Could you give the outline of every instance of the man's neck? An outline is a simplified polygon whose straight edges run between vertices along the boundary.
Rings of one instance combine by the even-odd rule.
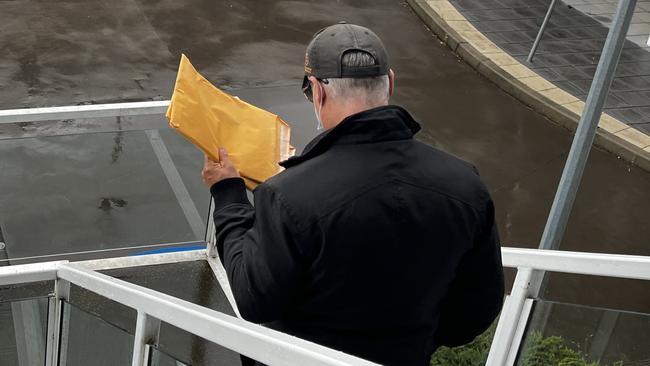
[[[330,126],[326,126],[328,130],[335,127],[348,117],[355,114],[371,109],[382,106],[388,105],[388,103],[384,103],[373,105],[369,105],[361,103],[348,103],[342,105],[335,109],[335,113],[330,120],[339,121]]]

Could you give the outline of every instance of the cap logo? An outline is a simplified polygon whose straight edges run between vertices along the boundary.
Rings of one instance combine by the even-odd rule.
[[[305,54],[305,62],[304,60],[305,71],[311,73],[312,70],[310,66],[309,68],[310,61],[309,54],[307,51]]]

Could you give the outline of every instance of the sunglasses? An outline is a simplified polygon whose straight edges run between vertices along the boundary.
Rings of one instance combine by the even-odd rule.
[[[308,75],[305,75],[303,80],[302,87],[302,91],[304,95],[309,102],[313,103],[313,92],[310,80],[308,79]],[[324,84],[328,84],[330,82],[326,79],[321,79],[317,78],[318,81]]]

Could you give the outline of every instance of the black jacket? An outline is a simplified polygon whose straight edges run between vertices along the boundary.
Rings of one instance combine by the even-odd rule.
[[[303,154],[281,163],[287,169],[260,186],[254,192],[255,208],[247,200],[243,181],[237,178],[221,181],[210,188],[215,201],[214,221],[216,225],[218,251],[226,270],[242,317],[255,323],[269,323],[270,327],[376,362],[393,365],[428,365],[431,354],[440,345],[456,346],[469,342],[488,327],[501,309],[504,289],[500,250],[492,200],[472,165],[413,139],[420,127],[404,109],[393,105],[364,111],[349,117],[333,129],[320,135],[307,146]]]

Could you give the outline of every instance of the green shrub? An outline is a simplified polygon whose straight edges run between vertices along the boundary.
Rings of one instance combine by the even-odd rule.
[[[571,349],[566,346],[563,338],[558,336],[543,337],[540,331],[533,331],[529,336],[522,358],[522,364],[526,366],[545,366],[549,365],[566,366],[598,366],[598,362],[588,362],[582,354],[578,351]]]
[[[496,326],[496,322],[482,334],[477,337],[469,344],[459,347],[452,348],[446,347],[440,347],[432,356],[430,366],[478,366],[485,365]]]
[[[588,361],[582,353],[568,347],[564,339],[559,336],[544,337],[539,331],[533,331],[528,337],[525,343],[520,365],[527,366],[605,366],[598,363]],[[430,366],[480,366],[485,365],[496,326],[496,321],[486,332],[479,336],[472,342],[464,346],[452,348],[440,347],[432,356]],[[623,361],[618,361],[611,366],[624,366]]]

